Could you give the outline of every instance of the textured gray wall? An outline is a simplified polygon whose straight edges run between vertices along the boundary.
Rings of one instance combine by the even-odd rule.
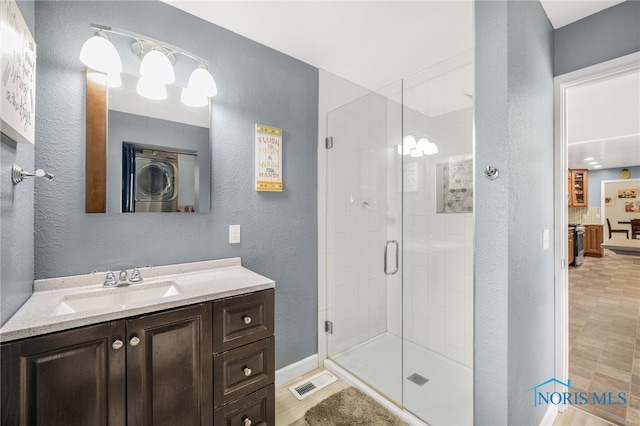
[[[0,140],[0,295],[0,325],[5,323],[31,295],[34,275],[34,237],[33,233],[34,213],[34,184],[32,179],[25,180],[16,187],[11,183],[11,169],[14,164],[18,164],[26,170],[32,172],[34,168],[34,146],[29,144],[18,144],[2,134]],[[26,22],[34,35],[34,4],[30,1],[18,1],[17,3]]]
[[[318,71],[313,67],[159,2],[60,2],[42,1],[35,6],[36,36],[39,45],[36,137],[42,142],[36,152],[36,161],[56,173],[55,184],[36,184],[35,235],[35,277],[40,278],[89,273],[94,270],[116,269],[138,265],[159,265],[240,256],[245,266],[276,281],[276,366],[280,368],[317,352],[317,195],[316,158],[318,92]],[[208,60],[220,91],[212,106],[212,212],[208,214],[84,214],[84,159],[85,127],[84,76],[78,56],[83,42],[92,35],[91,22],[135,31],[184,48]],[[284,193],[258,193],[254,191],[254,123],[283,127]],[[228,245],[229,224],[241,224],[242,244]]]
[[[508,425],[508,281],[508,261],[509,257],[508,236],[509,175],[508,171],[509,131],[508,56],[508,16],[506,2],[483,1],[476,3],[475,13],[476,33],[475,68],[475,144],[476,166],[475,195],[475,319],[474,324],[475,354],[474,364],[475,384],[475,423],[479,425]],[[486,166],[497,167],[500,171],[500,177],[493,181],[487,180],[481,173]],[[487,247],[479,251],[477,247]]]
[[[554,75],[559,75],[580,69],[635,52],[640,51],[640,0],[629,0],[578,21],[555,30],[554,35]]]
[[[476,365],[475,411],[477,425],[538,424],[543,416],[547,407],[533,407],[529,388],[554,376],[554,246],[542,251],[542,229],[553,230],[553,32],[546,15],[537,1],[476,2],[476,157],[478,174],[476,180],[476,265],[476,316],[475,321]],[[500,169],[500,177],[494,181],[487,180],[482,173],[487,164]]]

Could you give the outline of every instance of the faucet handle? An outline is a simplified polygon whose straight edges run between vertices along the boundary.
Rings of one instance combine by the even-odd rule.
[[[117,284],[113,271],[109,270],[106,275],[105,280],[103,283],[103,286],[106,287],[113,286]]]
[[[130,276],[129,281],[132,283],[138,283],[143,281],[143,277],[142,277],[138,267],[135,267],[132,272]]]

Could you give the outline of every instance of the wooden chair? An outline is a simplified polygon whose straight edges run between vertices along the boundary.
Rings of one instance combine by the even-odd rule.
[[[609,239],[611,239],[613,233],[625,233],[628,240],[629,236],[629,230],[625,229],[612,229],[610,223],[609,218],[606,219],[608,228],[609,235]]]
[[[631,219],[631,234],[633,239],[640,237],[640,219]]]

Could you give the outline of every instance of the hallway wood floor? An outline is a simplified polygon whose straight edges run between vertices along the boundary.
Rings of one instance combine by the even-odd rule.
[[[569,377],[576,392],[614,392],[614,398],[618,392],[627,392],[627,404],[591,404],[579,405],[580,409],[617,424],[626,425],[640,425],[640,339],[640,257],[608,254],[602,258],[586,257],[583,265],[569,268]]]

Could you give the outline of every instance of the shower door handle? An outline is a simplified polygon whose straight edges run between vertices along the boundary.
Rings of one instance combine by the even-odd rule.
[[[384,273],[388,276],[393,275],[397,273],[399,269],[399,244],[397,240],[389,240],[385,242],[384,249]],[[388,247],[391,245],[395,245],[395,269],[391,271],[388,270]]]

